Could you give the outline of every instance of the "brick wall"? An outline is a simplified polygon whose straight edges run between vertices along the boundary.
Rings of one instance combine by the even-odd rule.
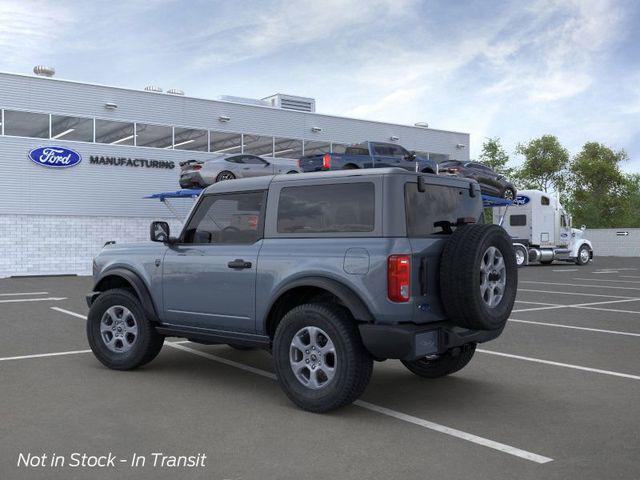
[[[164,220],[170,223],[172,233],[178,233],[183,226],[174,218],[58,216],[38,215],[0,215],[0,278],[15,275],[40,275],[67,274],[90,275],[92,271],[92,259],[107,241],[114,240],[119,243],[149,242],[149,223],[154,220]]]
[[[636,257],[640,256],[640,228],[619,228],[615,229],[586,229],[584,237],[592,242],[594,250],[594,256],[608,256],[631,257]],[[629,235],[624,235],[625,231]]]

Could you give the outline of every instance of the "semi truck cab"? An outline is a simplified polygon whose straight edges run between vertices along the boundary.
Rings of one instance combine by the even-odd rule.
[[[501,224],[513,239],[517,262],[519,266],[535,263],[550,264],[555,260],[573,262],[583,266],[593,259],[593,248],[591,242],[583,238],[585,227],[578,229],[572,228],[572,220],[569,214],[555,197],[545,192],[538,190],[524,190],[519,192],[512,205],[505,207],[499,207],[494,218],[494,223]]]

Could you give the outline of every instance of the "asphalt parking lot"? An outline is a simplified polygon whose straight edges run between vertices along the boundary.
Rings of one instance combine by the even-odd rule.
[[[640,259],[600,258],[584,268],[568,264],[521,268],[517,303],[503,336],[482,346],[469,366],[455,375],[439,380],[419,379],[394,360],[376,364],[371,382],[360,403],[323,416],[295,409],[273,380],[271,356],[261,351],[240,352],[225,346],[205,346],[184,342],[166,344],[158,358],[138,371],[119,372],[106,369],[87,350],[83,318],[87,311],[83,294],[92,287],[89,277],[10,278],[0,280],[0,479],[27,478],[206,478],[210,479],[377,478],[569,479],[640,478]],[[148,458],[144,468],[125,463],[103,468],[17,467],[19,453],[70,455],[73,451],[99,455],[110,453],[126,459],[135,454]],[[153,452],[171,455],[207,455],[205,467],[153,467],[149,462]]]

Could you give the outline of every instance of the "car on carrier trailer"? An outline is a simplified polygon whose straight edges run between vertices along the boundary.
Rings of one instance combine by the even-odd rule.
[[[493,222],[502,226],[513,239],[515,253],[518,267],[532,263],[551,264],[554,260],[561,261],[573,262],[579,265],[585,265],[593,259],[593,247],[590,241],[582,237],[586,228],[584,225],[580,229],[572,228],[572,218],[560,203],[558,199],[545,192],[537,190],[524,190],[519,192],[515,200],[511,206],[497,208],[493,218]]]

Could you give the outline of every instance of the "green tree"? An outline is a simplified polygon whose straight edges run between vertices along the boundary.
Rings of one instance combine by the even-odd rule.
[[[522,165],[516,172],[515,177],[520,187],[538,189],[547,192],[552,189],[559,191],[563,190],[566,184],[567,168],[569,161],[569,151],[563,147],[554,135],[544,135],[517,146],[516,153],[525,157]]]
[[[482,151],[478,159],[480,163],[484,164],[499,173],[509,177],[513,174],[513,169],[507,166],[510,159],[509,156],[502,145],[499,137],[491,137],[485,139],[482,147]]]
[[[623,150],[615,151],[603,144],[596,142],[588,142],[572,160],[569,170],[569,197],[568,206],[574,217],[576,224],[585,224],[595,227],[610,227],[623,226],[631,220],[632,206],[633,201],[638,201],[637,196],[640,189],[640,181],[637,177],[625,175],[620,169],[620,163],[627,160],[627,155]]]

